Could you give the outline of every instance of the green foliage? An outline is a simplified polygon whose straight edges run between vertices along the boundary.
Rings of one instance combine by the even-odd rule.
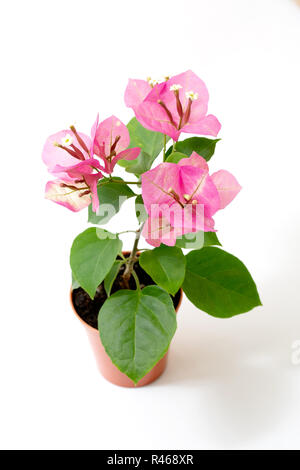
[[[196,152],[200,155],[207,161],[213,156],[217,142],[222,139],[211,139],[203,137],[192,137],[176,143],[176,153],[181,153],[186,156],[190,156],[194,150]],[[171,146],[166,153],[167,159],[171,154],[174,148]]]
[[[161,245],[160,247],[141,253],[139,260],[141,267],[148,273],[155,283],[174,296],[183,283],[185,275],[185,265],[186,263],[185,258],[180,248]]]
[[[92,205],[89,205],[88,210],[88,222],[95,224],[105,224],[119,211],[122,204],[129,198],[135,196],[135,194],[128,185],[125,184],[121,178],[114,177],[114,180],[118,180],[120,182],[111,182],[106,178],[100,181],[98,188],[99,210],[97,214],[92,210]]]
[[[98,286],[105,278],[111,269],[113,264],[122,248],[122,243],[117,236],[100,228],[93,227],[87,229],[76,237],[71,248],[70,263],[73,274],[76,280],[85,291],[89,294],[93,299]]]
[[[141,290],[120,290],[107,299],[100,310],[98,320],[98,326],[102,343],[112,362],[136,384],[145,376],[164,355],[167,351],[171,340],[176,330],[176,315],[171,298],[166,292],[156,286],[149,286]]]
[[[176,163],[177,163],[184,158],[188,158],[188,156],[186,154],[182,153],[175,151],[177,152],[170,153],[168,157],[166,159],[167,162]]]
[[[147,220],[148,216],[148,215],[145,208],[143,200],[142,195],[138,195],[136,198],[135,203],[135,208],[136,214],[139,224],[141,224]]]
[[[111,269],[107,275],[104,280],[104,286],[107,296],[109,297],[114,282],[117,276],[121,266],[123,262],[122,260],[116,260],[112,266]]]
[[[250,274],[245,266],[239,259],[228,253],[218,248],[212,247],[206,247],[199,250],[191,251],[186,257],[186,275],[183,285],[183,289],[189,300],[193,303],[200,309],[215,317],[224,318],[231,317],[248,311],[261,304],[256,286]]]
[[[180,248],[191,249],[199,249],[206,246],[213,246],[217,245],[221,246],[221,245],[215,232],[206,232],[198,231],[200,232],[186,234],[176,240],[176,246]]]
[[[164,135],[158,132],[154,132],[146,129],[138,122],[136,118],[134,118],[128,123],[127,127],[130,135],[130,148],[135,147],[141,147],[141,152],[137,159],[131,161],[121,160],[117,163],[125,168],[127,172],[139,175],[150,169],[154,161],[160,153],[163,148],[164,142]]]

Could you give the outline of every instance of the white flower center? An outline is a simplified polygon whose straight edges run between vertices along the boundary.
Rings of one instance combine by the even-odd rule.
[[[151,87],[152,87],[159,83],[159,81],[155,79],[150,78],[152,77],[147,77],[147,81]]]
[[[73,138],[70,134],[66,134],[61,140],[61,142],[63,146],[67,147],[71,146],[73,142]]]
[[[185,93],[187,99],[191,99],[193,101],[198,99],[198,93],[191,91],[189,91]]]
[[[170,86],[170,91],[179,91],[177,90],[182,89],[182,86],[180,84],[174,84]]]

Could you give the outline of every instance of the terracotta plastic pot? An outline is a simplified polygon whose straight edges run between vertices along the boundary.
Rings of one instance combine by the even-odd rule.
[[[94,328],[85,322],[83,320],[77,313],[74,307],[72,297],[72,288],[70,294],[71,305],[74,313],[84,326],[94,353],[99,370],[103,377],[112,383],[119,386],[128,387],[139,387],[147,385],[156,380],[165,370],[167,363],[168,351],[165,355],[139,382],[136,386],[135,386],[133,382],[114,365],[105,351],[100,339],[98,329]],[[181,290],[180,294],[180,298],[176,309],[176,313],[179,309],[183,295]]]

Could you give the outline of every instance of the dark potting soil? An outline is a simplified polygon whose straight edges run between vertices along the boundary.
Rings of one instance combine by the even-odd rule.
[[[104,288],[104,282],[102,282],[97,289],[95,296],[93,300],[90,297],[81,287],[73,290],[72,295],[72,299],[74,307],[78,315],[87,323],[91,326],[97,329],[98,327],[98,313],[107,298],[106,292]],[[134,266],[135,271],[139,279],[141,288],[143,288],[149,285],[155,285],[155,283],[152,279],[141,267],[137,261]],[[120,269],[119,273],[111,289],[111,294],[123,288],[122,281],[122,275],[126,266],[123,265]],[[180,290],[175,295],[175,297],[171,296],[175,309],[177,307],[180,299]],[[133,277],[130,278],[129,285],[131,289],[135,289],[136,285]]]

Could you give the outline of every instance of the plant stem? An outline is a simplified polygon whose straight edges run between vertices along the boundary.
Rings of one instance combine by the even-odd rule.
[[[134,230],[126,230],[124,231],[118,232],[118,235],[129,233],[136,233],[136,231]]]
[[[124,282],[129,289],[129,280],[132,274],[134,266],[134,264],[136,260],[136,254],[138,250],[138,245],[142,230],[144,223],[143,223],[136,232],[136,235],[134,243],[133,248],[129,257],[128,260],[127,266],[123,275]]]
[[[164,140],[163,155],[163,160],[165,163],[166,157],[165,159],[166,155],[166,134],[164,134]]]
[[[173,144],[172,153],[176,152],[176,141],[173,141]]]
[[[119,254],[119,255],[122,259],[123,261],[127,263],[127,260],[121,251]]]
[[[133,269],[132,274],[135,280],[137,290],[138,290],[142,289],[140,287],[140,283],[138,277],[138,276],[134,270]]]

